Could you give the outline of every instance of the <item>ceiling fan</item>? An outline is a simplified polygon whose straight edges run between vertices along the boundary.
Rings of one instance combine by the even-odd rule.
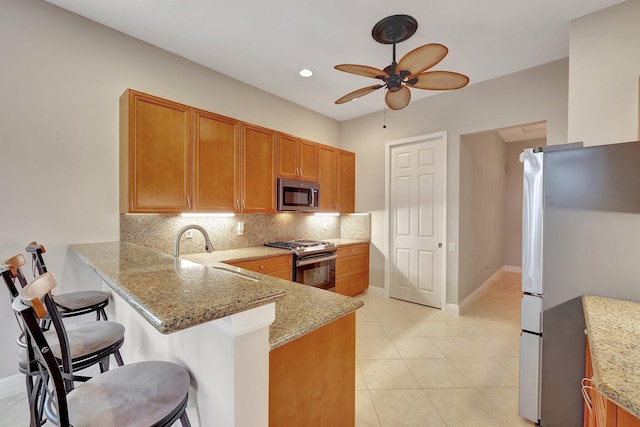
[[[448,48],[441,44],[432,43],[421,46],[409,52],[396,63],[396,44],[408,39],[417,31],[417,22],[413,17],[406,15],[392,15],[381,20],[373,27],[372,36],[378,43],[393,44],[393,54],[392,63],[383,69],[362,65],[347,64],[335,65],[335,69],[346,72],[382,80],[384,83],[365,87],[352,92],[336,100],[335,104],[342,104],[356,99],[382,88],[386,87],[385,103],[393,110],[398,110],[407,106],[411,97],[409,87],[418,89],[435,90],[449,90],[462,88],[468,84],[469,78],[462,74],[449,71],[427,71],[441,61],[448,54]]]

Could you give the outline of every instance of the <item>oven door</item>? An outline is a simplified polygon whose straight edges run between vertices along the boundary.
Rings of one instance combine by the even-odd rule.
[[[328,290],[335,288],[335,260],[337,256],[334,252],[296,257],[296,262],[295,275],[294,280],[299,283],[306,285]]]

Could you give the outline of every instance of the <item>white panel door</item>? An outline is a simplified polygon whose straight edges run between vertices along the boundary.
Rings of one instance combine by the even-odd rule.
[[[409,143],[390,146],[389,219],[390,234],[389,257],[389,293],[391,297],[435,307],[442,308],[443,257],[444,213],[443,164],[446,160],[442,154],[444,137],[433,138],[426,137]]]

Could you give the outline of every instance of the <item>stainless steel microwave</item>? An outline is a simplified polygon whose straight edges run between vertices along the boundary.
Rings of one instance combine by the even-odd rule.
[[[308,212],[316,212],[319,208],[319,192],[320,186],[318,183],[279,178],[277,186],[277,210],[283,212],[291,211]]]

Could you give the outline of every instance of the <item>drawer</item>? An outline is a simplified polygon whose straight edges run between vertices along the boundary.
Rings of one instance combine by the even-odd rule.
[[[357,245],[342,247],[337,249],[337,253],[338,257],[346,257],[361,254],[368,254],[369,248],[369,244],[361,244]]]
[[[366,253],[364,254],[360,254],[353,256],[341,258],[339,254],[336,260],[336,275],[340,277],[346,275],[362,272],[368,270],[368,257]]]
[[[233,262],[227,263],[235,266],[249,270],[265,274],[282,270],[287,270],[291,271],[292,267],[292,255],[283,255],[274,257],[264,258],[247,261]]]
[[[368,287],[368,272],[362,272],[362,273],[341,277],[336,280],[336,293],[345,295],[352,296],[358,295],[364,292]]]

